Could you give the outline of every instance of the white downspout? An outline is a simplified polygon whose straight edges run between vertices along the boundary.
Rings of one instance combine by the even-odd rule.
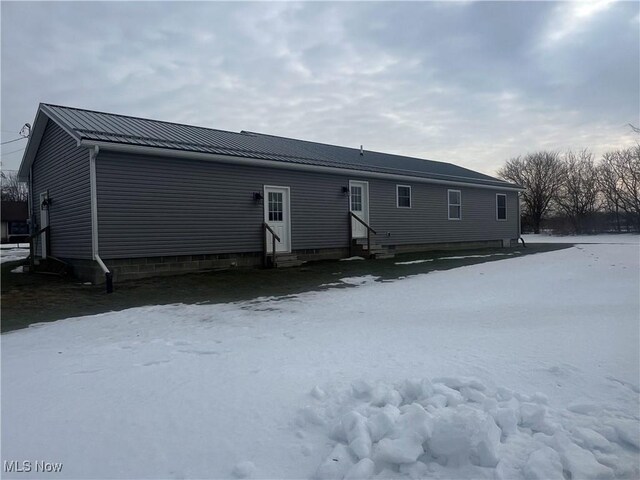
[[[94,148],[89,150],[90,160],[90,183],[91,205],[91,220],[92,242],[92,257],[94,261],[96,261],[105,275],[107,284],[107,293],[111,293],[112,289],[112,280],[111,273],[102,260],[99,255],[98,232],[98,220],[97,197],[96,164],[96,159],[99,152],[99,147],[94,145]]]

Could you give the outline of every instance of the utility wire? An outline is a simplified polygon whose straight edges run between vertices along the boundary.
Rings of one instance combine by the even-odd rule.
[[[29,137],[20,137],[15,139],[3,142],[0,143],[0,145],[3,145],[14,142],[21,140],[27,139]]]
[[[18,152],[24,150],[24,148],[23,148],[9,152],[2,152],[2,156],[10,155],[10,154]]]

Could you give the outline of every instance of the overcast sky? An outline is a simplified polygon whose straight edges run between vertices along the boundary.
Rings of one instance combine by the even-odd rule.
[[[2,141],[12,140],[25,122],[33,121],[39,101],[236,131],[247,130],[329,143],[452,162],[492,175],[509,157],[540,149],[590,148],[597,154],[638,141],[627,124],[639,124],[640,3],[634,2],[556,3],[552,2],[362,3],[84,3],[1,2],[1,97]],[[3,145],[2,162],[4,169],[17,169],[25,140]]]

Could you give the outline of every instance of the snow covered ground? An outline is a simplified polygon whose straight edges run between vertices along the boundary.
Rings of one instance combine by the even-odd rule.
[[[639,478],[639,288],[640,251],[636,237],[630,244],[592,244],[410,277],[394,281],[379,281],[373,276],[341,278],[342,287],[285,297],[225,304],[152,306],[44,324],[2,335],[2,460],[63,462],[64,478],[369,478],[469,478],[540,479]],[[28,478],[31,474],[4,474],[6,478]]]
[[[28,244],[22,243],[24,244],[4,244],[0,245],[0,263],[3,263],[11,261],[21,260],[28,257],[29,253],[29,248]]]

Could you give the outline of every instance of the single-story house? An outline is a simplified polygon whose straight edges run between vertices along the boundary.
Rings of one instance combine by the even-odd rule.
[[[0,204],[1,235],[0,238],[1,243],[14,243],[27,241],[29,235],[29,231],[27,221],[29,217],[28,202],[24,201],[14,201],[2,200]]]
[[[29,210],[35,232],[41,232],[35,243],[35,258],[51,256],[69,263],[78,277],[99,283],[112,274],[115,280],[222,267],[259,265],[266,260],[283,266],[301,261],[364,254],[370,257],[387,257],[397,252],[507,245],[519,239],[519,186],[453,164],[243,131],[239,133],[41,103],[19,171],[19,179],[29,183],[30,201]]]

